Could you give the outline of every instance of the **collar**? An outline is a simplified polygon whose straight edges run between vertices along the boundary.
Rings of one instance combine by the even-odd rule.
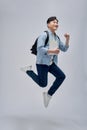
[[[56,33],[53,33],[49,28],[48,30],[49,34],[54,35],[56,35]]]

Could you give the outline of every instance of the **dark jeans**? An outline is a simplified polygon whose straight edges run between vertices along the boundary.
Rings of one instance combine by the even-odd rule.
[[[59,67],[54,63],[52,65],[48,66],[49,65],[44,65],[36,64],[38,75],[36,74],[31,70],[32,71],[27,71],[26,73],[41,87],[46,87],[48,82],[48,72],[49,72],[55,76],[56,78],[53,84],[48,91],[48,94],[52,96],[56,91],[62,83],[64,81],[65,77],[65,75]]]

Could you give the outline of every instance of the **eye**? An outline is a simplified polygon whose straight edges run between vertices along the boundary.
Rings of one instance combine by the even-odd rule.
[[[58,22],[53,22],[56,24],[58,24]]]

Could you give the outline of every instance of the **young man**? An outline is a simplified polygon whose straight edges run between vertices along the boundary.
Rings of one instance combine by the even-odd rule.
[[[55,80],[52,85],[48,91],[49,92],[43,92],[43,94],[44,106],[47,107],[50,101],[50,100],[55,92],[56,92],[59,87],[63,82],[66,76],[65,75],[61,69],[57,66],[57,59],[60,52],[60,50],[65,52],[65,50],[66,52],[69,46],[69,42],[70,36],[71,35],[67,34],[64,35],[66,40],[65,43],[65,45],[58,37],[55,32],[58,28],[58,20],[55,16],[53,17],[48,18],[47,23],[48,30],[49,36],[49,40],[46,46],[44,46],[46,38],[47,38],[47,36],[46,32],[44,32],[39,36],[37,44],[37,51],[36,66],[38,74],[36,74],[32,69],[31,71],[31,66],[25,67],[21,69],[26,72],[40,87],[46,87],[48,82],[48,72],[49,72],[53,75],[54,75],[56,79]]]

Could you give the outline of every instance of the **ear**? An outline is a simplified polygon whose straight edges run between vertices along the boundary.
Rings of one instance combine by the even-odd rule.
[[[47,25],[48,29],[49,27],[49,22]]]

